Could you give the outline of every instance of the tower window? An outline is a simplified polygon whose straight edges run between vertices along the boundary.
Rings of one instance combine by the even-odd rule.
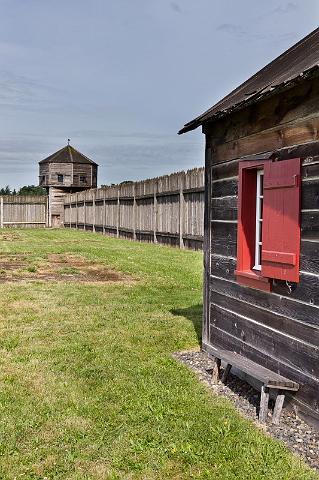
[[[87,183],[87,181],[86,176],[80,176],[80,182],[83,183]]]
[[[57,177],[59,183],[63,183],[64,176],[62,175],[64,174],[59,174],[57,175],[58,179]]]

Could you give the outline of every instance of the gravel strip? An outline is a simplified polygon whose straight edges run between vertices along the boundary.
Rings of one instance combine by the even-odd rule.
[[[299,455],[313,468],[319,470],[319,432],[299,418],[296,415],[293,411],[287,409],[283,409],[279,426],[272,425],[269,418],[267,424],[261,425],[258,421],[256,412],[256,408],[259,406],[260,394],[246,382],[233,375],[230,373],[225,385],[220,382],[216,385],[212,384],[211,375],[208,371],[212,369],[213,363],[207,354],[203,352],[193,351],[187,352],[177,352],[173,356],[195,371],[201,381],[205,383],[216,394],[225,396],[233,402],[240,413],[254,422],[271,436],[283,442],[294,453]]]

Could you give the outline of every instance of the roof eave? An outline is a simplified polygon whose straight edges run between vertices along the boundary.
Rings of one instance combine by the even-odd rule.
[[[216,111],[213,115],[206,112],[193,120],[184,125],[184,127],[177,133],[180,135],[188,132],[194,130],[205,123],[213,121],[221,118],[233,113],[274,95],[287,90],[295,86],[305,80],[311,78],[319,77],[319,65],[315,65],[297,76],[272,87],[271,89],[267,90],[268,86],[243,101],[236,104],[227,109]]]

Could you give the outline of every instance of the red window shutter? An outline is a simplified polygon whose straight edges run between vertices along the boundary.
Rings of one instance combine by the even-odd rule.
[[[299,282],[300,233],[300,158],[274,162],[266,162],[264,168],[263,216],[262,239],[262,275],[265,277],[295,282]]]

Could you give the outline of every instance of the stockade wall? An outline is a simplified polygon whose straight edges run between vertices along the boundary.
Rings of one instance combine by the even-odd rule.
[[[37,228],[46,227],[48,219],[47,212],[48,205],[47,196],[0,196],[0,228],[16,227],[23,228]]]
[[[180,172],[165,176],[141,181],[85,191],[66,195],[64,202],[64,226],[68,227],[94,231],[122,238],[166,244],[195,249],[201,249],[203,242],[204,188],[204,168],[198,168],[184,172]]]

